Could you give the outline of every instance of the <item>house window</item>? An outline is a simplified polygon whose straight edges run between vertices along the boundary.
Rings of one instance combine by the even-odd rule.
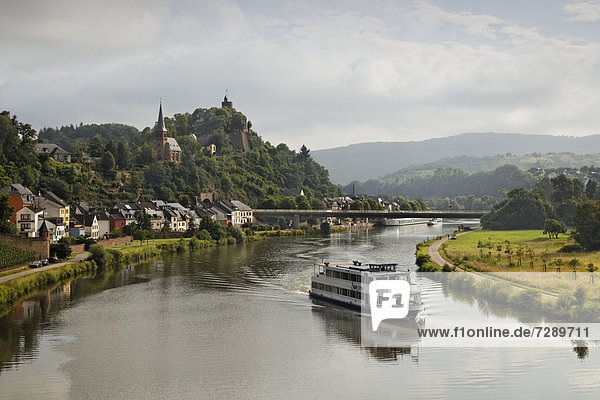
[[[31,220],[31,214],[22,214],[22,220]]]

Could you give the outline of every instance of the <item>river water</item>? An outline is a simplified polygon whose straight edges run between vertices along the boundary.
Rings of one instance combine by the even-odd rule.
[[[447,398],[454,399],[509,398],[599,398],[600,392],[600,353],[592,348],[584,357],[567,348],[435,348],[415,346],[411,348],[379,349],[361,347],[360,318],[353,312],[312,302],[307,296],[313,262],[323,260],[357,260],[396,263],[414,269],[414,245],[425,238],[453,231],[456,226],[438,224],[434,226],[393,227],[321,237],[276,239],[236,246],[213,248],[156,260],[126,269],[114,276],[92,279],[80,279],[24,301],[12,314],[0,318],[0,399],[187,399],[210,398],[237,399],[263,398],[276,399],[329,398]],[[489,318],[472,302],[455,299],[438,283],[423,282],[423,300],[432,318]]]

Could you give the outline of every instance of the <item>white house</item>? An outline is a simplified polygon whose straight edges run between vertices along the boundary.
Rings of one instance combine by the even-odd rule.
[[[43,216],[44,210],[37,208],[33,206],[26,206],[16,212],[16,224],[20,235],[31,237],[37,237],[39,228],[40,228],[43,221]]]

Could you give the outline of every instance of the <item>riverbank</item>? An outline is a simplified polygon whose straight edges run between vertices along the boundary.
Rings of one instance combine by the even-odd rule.
[[[210,240],[201,240],[193,236],[192,238],[167,239],[157,239],[141,242],[136,241],[107,248],[100,245],[92,245],[89,252],[78,253],[73,259],[61,263],[48,265],[39,269],[29,269],[0,277],[0,316],[7,313],[19,301],[38,291],[42,290],[66,280],[87,275],[93,275],[99,272],[112,272],[120,270],[123,266],[130,265],[164,255],[217,246],[223,246],[234,245],[238,243],[234,238],[230,237],[220,241]],[[301,229],[289,230],[265,231],[256,232],[252,235],[243,236],[242,242],[248,242],[264,240],[275,237],[297,237],[320,233],[320,229],[312,227],[310,231]]]
[[[593,271],[595,262],[600,262],[600,252],[578,252],[574,253],[565,251],[573,249],[573,241],[569,238],[550,239],[544,235],[542,231],[471,231],[457,234],[454,240],[439,237],[417,245],[417,263],[421,265],[420,271],[465,271],[465,273],[443,274],[441,279],[450,287],[480,300],[491,300],[499,304],[514,306],[517,309],[565,319],[572,318],[579,321],[598,321],[600,317],[600,303],[598,299],[600,295],[600,282]]]

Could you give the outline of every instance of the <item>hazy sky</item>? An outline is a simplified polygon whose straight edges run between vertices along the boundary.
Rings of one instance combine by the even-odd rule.
[[[314,149],[340,146],[365,141],[404,141],[482,131],[583,135],[600,132],[600,1],[517,0],[491,1],[274,1],[110,0],[96,1],[64,0],[21,0],[3,2],[0,15],[0,109],[7,109],[36,128],[66,124],[118,122],[143,128],[154,123],[161,96],[166,116],[219,105],[227,88],[236,108],[248,116],[255,130],[274,144],[284,141],[297,150],[303,143]]]

